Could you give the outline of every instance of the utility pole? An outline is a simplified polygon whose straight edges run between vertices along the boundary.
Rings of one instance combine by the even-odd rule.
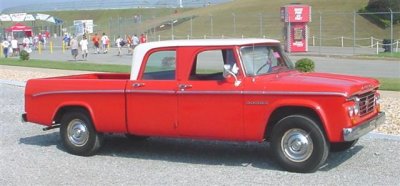
[[[390,50],[392,54],[393,52],[393,23],[394,25],[393,20],[393,13],[391,8],[389,8],[390,12],[391,16],[390,14],[391,20],[391,31],[390,46]]]
[[[179,0],[179,8],[183,8],[183,4],[182,0]]]

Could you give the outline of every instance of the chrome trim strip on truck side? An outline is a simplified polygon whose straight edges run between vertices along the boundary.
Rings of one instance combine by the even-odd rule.
[[[123,93],[126,91],[122,90],[64,90],[60,91],[52,91],[42,92],[35,94],[32,95],[32,97],[37,97],[46,95],[61,94],[105,94],[114,93],[112,94],[119,93]]]
[[[183,91],[179,91],[176,93],[181,94],[191,95],[196,94],[206,94],[223,95],[228,95],[243,94],[243,92],[241,91],[195,91],[189,90],[185,90]]]
[[[200,91],[186,90],[182,91],[164,90],[126,90],[126,93],[139,93],[162,94],[176,94],[174,93],[183,94],[215,94],[219,95],[224,94],[235,95],[233,94],[254,95],[293,95],[316,96],[342,96],[346,98],[347,94],[338,92],[302,92],[280,91]],[[124,90],[65,90],[61,91],[50,91],[38,93],[31,96],[35,97],[56,94],[90,94],[92,93],[97,94],[120,93],[124,93]]]
[[[344,141],[351,141],[355,140],[373,130],[383,124],[384,124],[385,118],[385,112],[380,112],[379,114],[372,118],[362,123],[355,127],[351,128],[345,128],[343,129],[343,133]]]
[[[322,96],[340,96],[345,97],[349,96],[345,93],[337,92],[309,92],[291,91],[244,91],[242,92],[246,95],[298,95],[313,96],[317,96],[321,95]]]
[[[301,92],[281,91],[197,91],[189,90],[185,90],[183,91],[179,91],[176,93],[181,94],[234,94],[253,95],[295,95],[314,96],[338,96],[347,97],[347,93],[333,92]]]

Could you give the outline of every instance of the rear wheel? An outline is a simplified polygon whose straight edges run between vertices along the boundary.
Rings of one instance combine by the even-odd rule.
[[[355,139],[357,140],[343,142],[331,143],[330,148],[331,152],[339,152],[347,150],[354,146],[358,141],[358,139]]]
[[[86,112],[82,111],[73,111],[67,113],[62,117],[61,122],[60,134],[62,139],[63,144],[67,151],[72,154],[84,156],[89,156],[95,154],[102,144],[103,138],[102,134],[97,133],[94,127],[90,118]]]
[[[285,169],[292,172],[314,172],[324,163],[329,153],[329,148],[324,135],[317,123],[312,119],[306,116],[300,115],[291,115],[280,120],[273,129],[271,139],[271,148],[278,163]]]

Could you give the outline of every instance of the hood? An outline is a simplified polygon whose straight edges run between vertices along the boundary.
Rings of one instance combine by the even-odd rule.
[[[260,77],[260,81],[265,81],[264,90],[273,91],[281,91],[304,92],[326,92],[339,93],[344,95],[348,97],[353,95],[360,94],[371,91],[375,89],[379,88],[379,81],[375,79],[371,78],[362,77],[345,75],[325,73],[302,73],[295,71],[289,71],[276,74],[272,74]]]

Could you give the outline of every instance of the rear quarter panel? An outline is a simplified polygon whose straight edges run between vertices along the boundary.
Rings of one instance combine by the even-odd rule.
[[[34,79],[27,82],[25,93],[25,109],[28,121],[48,126],[52,124],[54,118],[58,110],[67,106],[77,106],[86,108],[90,114],[97,131],[102,132],[126,132],[125,99],[125,87],[127,80],[121,79],[86,79],[82,77],[79,79],[57,78],[51,79]]]

